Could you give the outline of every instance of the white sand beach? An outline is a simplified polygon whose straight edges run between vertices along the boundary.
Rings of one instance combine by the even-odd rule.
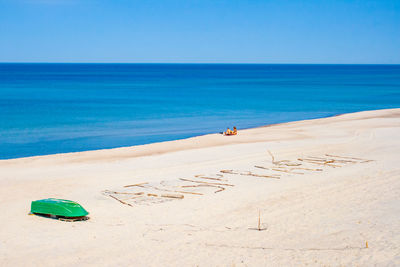
[[[294,122],[239,131],[237,136],[225,136],[214,134],[175,141],[115,149],[53,155],[0,161],[0,266],[257,266],[400,266],[400,108],[355,113],[320,119]],[[88,221],[69,222],[29,215],[31,201],[50,197],[75,200],[90,212]]]

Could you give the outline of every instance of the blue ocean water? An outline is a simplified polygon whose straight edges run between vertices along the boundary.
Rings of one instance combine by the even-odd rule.
[[[0,65],[0,159],[128,146],[183,138],[222,131],[235,124],[239,129],[296,120],[316,118],[357,111],[400,107],[400,65],[281,65],[237,64],[4,64]]]

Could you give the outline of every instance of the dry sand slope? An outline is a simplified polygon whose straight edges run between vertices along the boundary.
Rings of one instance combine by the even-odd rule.
[[[301,265],[324,266],[400,266],[400,109],[356,113],[322,119],[289,123],[240,131],[238,136],[226,137],[217,134],[143,146],[0,161],[0,266],[69,266],[73,265],[114,266],[297,266]],[[65,222],[28,215],[31,200],[49,197],[72,199],[82,204],[90,213],[90,220],[82,222]]]

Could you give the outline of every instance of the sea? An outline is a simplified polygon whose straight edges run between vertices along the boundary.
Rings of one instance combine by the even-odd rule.
[[[0,159],[4,159],[131,146],[180,139],[224,131],[228,127],[242,129],[292,121],[327,117],[350,112],[391,108],[400,108],[400,65],[310,65],[260,64],[103,64],[1,63],[0,68]]]

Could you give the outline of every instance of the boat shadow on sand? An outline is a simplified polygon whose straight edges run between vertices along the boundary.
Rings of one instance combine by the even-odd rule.
[[[44,218],[50,219],[63,221],[70,222],[85,221],[90,219],[90,217],[89,216],[73,217],[58,216],[56,215],[47,214],[33,213],[31,212],[27,215],[35,215]]]

